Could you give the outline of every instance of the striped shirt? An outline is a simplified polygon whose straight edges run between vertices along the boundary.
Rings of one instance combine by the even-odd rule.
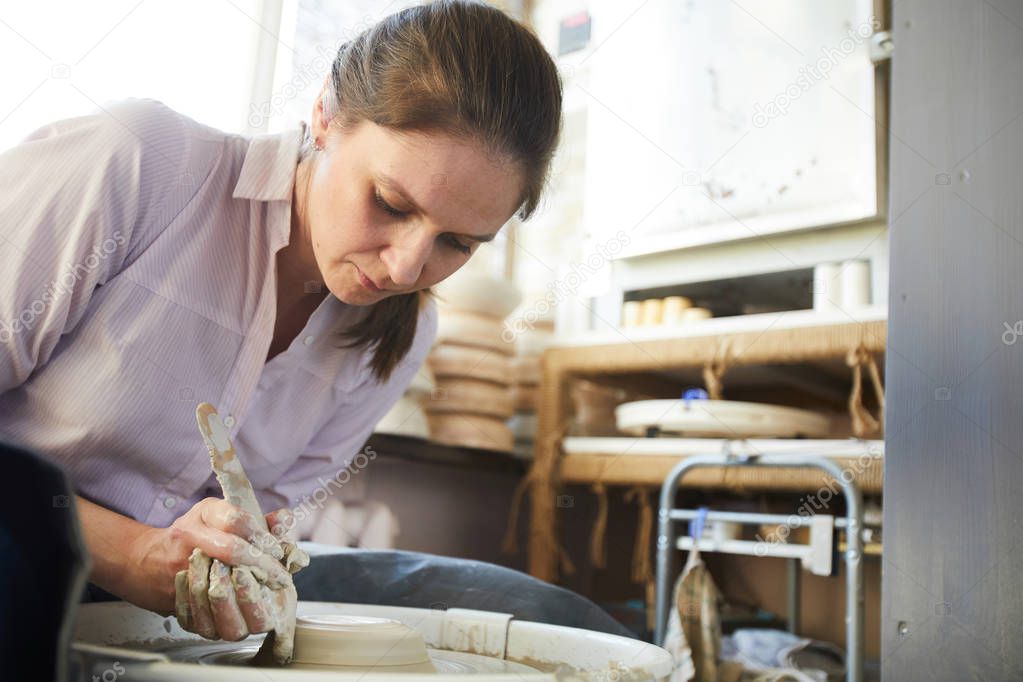
[[[412,349],[386,382],[377,382],[369,366],[371,351],[339,348],[338,333],[364,315],[368,308],[349,306],[328,294],[288,349],[266,362],[276,311],[275,253],[289,242],[295,174],[303,130],[251,138],[210,129],[151,100],[125,100],[92,115],[50,124],[0,156],[0,439],[31,448],[65,467],[80,495],[149,525],[166,526],[204,496],[220,494],[195,419],[196,404],[210,401],[225,419],[264,510],[294,505],[349,465],[377,422],[400,397],[429,351],[437,327],[434,304],[422,308]]]

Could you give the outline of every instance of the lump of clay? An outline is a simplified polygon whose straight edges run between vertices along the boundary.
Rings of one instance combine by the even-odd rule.
[[[395,620],[379,618],[348,616],[331,614],[299,617],[296,622],[293,667],[341,667],[349,671],[380,671],[437,672],[430,660],[422,634]]]

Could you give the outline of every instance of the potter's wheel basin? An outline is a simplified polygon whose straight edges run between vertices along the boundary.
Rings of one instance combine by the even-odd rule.
[[[174,617],[165,617],[123,602],[80,605],[75,623],[74,652],[90,675],[102,677],[105,670],[125,670],[133,681],[162,681],[193,679],[208,681],[309,682],[321,680],[429,682],[445,678],[464,681],[466,675],[476,676],[478,682],[553,682],[567,674],[582,680],[626,682],[630,680],[652,680],[666,677],[672,669],[672,659],[666,651],[651,644],[624,637],[568,627],[516,620],[509,614],[460,609],[445,610],[320,602],[298,602],[299,619],[320,617],[388,620],[400,624],[422,639],[428,654],[427,665],[349,667],[296,664],[281,668],[257,668],[248,665],[264,636],[252,636],[240,642],[209,641],[180,629]]]

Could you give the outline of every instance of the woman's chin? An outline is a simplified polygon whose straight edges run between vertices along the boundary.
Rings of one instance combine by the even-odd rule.
[[[368,291],[361,283],[356,282],[336,287],[330,286],[331,293],[339,300],[347,305],[358,306],[365,306],[374,304],[380,301],[384,296],[378,293]]]

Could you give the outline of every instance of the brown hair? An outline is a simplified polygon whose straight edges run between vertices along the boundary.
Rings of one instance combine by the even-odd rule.
[[[496,157],[513,161],[522,172],[524,184],[518,216],[525,221],[538,206],[561,129],[562,86],[554,62],[534,34],[501,11],[484,3],[468,0],[441,0],[409,8],[389,16],[337,50],[323,104],[327,118],[347,127],[366,119],[377,125],[401,131],[438,132],[473,138]],[[384,382],[413,345],[420,306],[425,305],[431,292],[424,291],[389,297],[372,306],[367,315],[342,333],[346,347],[374,347],[371,365],[377,379]]]

